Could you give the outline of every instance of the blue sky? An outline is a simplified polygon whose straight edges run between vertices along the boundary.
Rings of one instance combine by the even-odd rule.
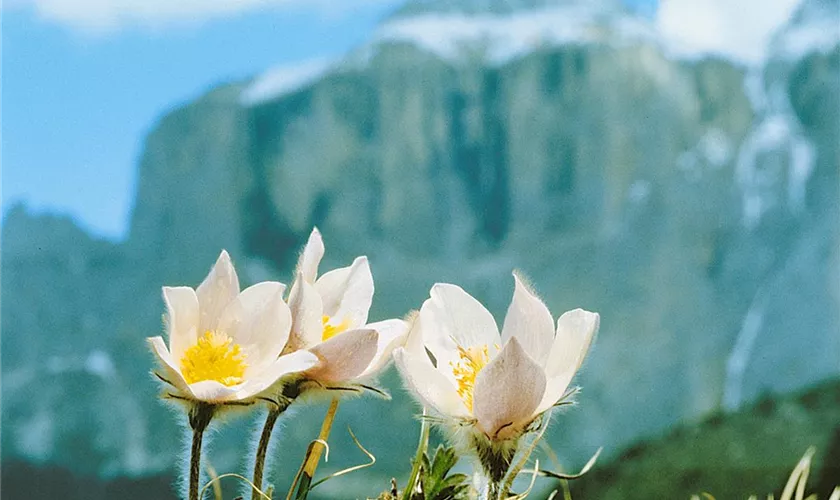
[[[380,20],[404,0],[69,0],[4,0],[2,14],[2,203],[4,213],[12,204],[23,201],[35,212],[67,213],[95,235],[117,240],[124,237],[133,202],[136,166],[144,137],[162,114],[223,82],[247,78],[274,66],[339,55],[365,40]],[[799,0],[669,0],[656,9],[657,0],[624,0],[649,17],[670,44],[674,40],[691,54],[714,51],[749,63],[761,60],[767,34],[786,20]]]
[[[145,135],[165,111],[195,97],[220,82],[245,78],[274,65],[339,54],[365,39],[378,21],[392,9],[393,1],[361,2],[353,13],[328,13],[323,8],[278,7],[226,14],[222,17],[191,22],[178,19],[150,25],[124,23],[107,27],[85,25],[83,20],[48,19],[31,4],[4,8],[2,20],[2,190],[4,213],[11,204],[24,200],[33,211],[69,213],[92,233],[113,239],[123,238],[133,201],[135,169]]]

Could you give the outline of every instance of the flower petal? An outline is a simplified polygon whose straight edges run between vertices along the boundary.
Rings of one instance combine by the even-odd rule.
[[[460,343],[456,341],[451,324],[447,319],[445,313],[434,299],[430,298],[424,302],[406,344],[408,349],[415,355],[428,357],[430,353],[433,360],[433,365],[448,379],[450,383],[457,387],[458,383],[453,372],[453,367],[459,362],[458,347]],[[422,344],[418,349],[418,343],[422,340]],[[495,351],[496,347],[491,348]]]
[[[228,387],[215,380],[204,380],[190,384],[190,388],[196,399],[203,401],[214,403],[220,403],[239,400],[237,394],[242,386],[236,386]]]
[[[510,337],[516,337],[525,350],[540,366],[544,366],[554,339],[554,324],[553,319],[547,307],[522,281],[518,275],[514,272],[515,288],[513,298],[507,312],[502,332],[502,342],[505,343]]]
[[[338,309],[348,284],[348,279],[350,275],[352,266],[333,269],[320,276],[314,284],[315,289],[321,297],[323,302],[325,315],[332,316]]]
[[[439,371],[433,365],[427,356],[418,356],[408,351],[404,348],[399,348],[394,351],[395,362],[406,384],[416,395],[422,404],[432,409],[439,414],[456,418],[467,418],[471,417],[463,401],[458,394],[455,386]]]
[[[234,342],[240,345],[245,353],[248,370],[245,376],[249,379],[252,373],[260,371],[265,364],[273,362],[281,353],[288,339],[292,320],[288,306],[282,299],[285,287],[282,283],[268,281],[256,284],[246,289],[227,305],[219,320],[218,330],[232,338]]]
[[[323,314],[335,319],[336,324],[346,323],[349,328],[359,328],[366,323],[374,292],[374,283],[367,258],[363,256],[355,259],[350,267],[336,269],[326,273],[317,280],[315,287],[322,299],[323,309]]]
[[[180,359],[187,348],[198,342],[199,306],[195,291],[189,287],[163,287],[162,291],[167,310],[167,326],[171,353],[175,359]]]
[[[318,267],[325,253],[325,249],[321,235],[316,226],[312,231],[306,244],[300,256],[297,269],[297,274],[301,274],[308,283],[314,283],[317,276]]]
[[[409,326],[407,322],[399,319],[391,319],[383,321],[369,324],[364,328],[374,329],[378,334],[377,345],[377,349],[372,361],[368,367],[359,377],[366,377],[372,375],[379,371],[390,361],[392,352],[398,347],[403,346],[408,330]]]
[[[431,297],[424,302],[417,316],[406,341],[406,349],[415,356],[433,359],[432,363],[449,381],[456,388],[458,383],[451,368],[460,360],[455,340],[450,332],[451,328],[442,321],[442,314],[439,308]]]
[[[323,312],[321,298],[313,286],[303,278],[302,274],[298,272],[298,277],[293,285],[289,298],[289,306],[292,317],[291,329],[285,352],[290,352],[311,347],[321,342],[324,328],[322,320]]]
[[[499,354],[477,374],[474,389],[473,415],[477,418],[479,427],[491,439],[504,439],[508,434],[521,431],[521,426],[529,423],[542,399],[545,391],[546,379],[543,369],[524,350],[516,337],[512,337]]]
[[[162,337],[158,336],[157,337],[147,338],[147,342],[151,350],[156,357],[159,365],[162,370],[162,377],[185,397],[194,397],[177,364],[173,359],[172,356],[168,350]]]
[[[570,375],[564,374],[554,377],[547,378],[545,393],[542,400],[535,412],[536,415],[540,414],[551,408],[560,401],[560,400],[565,394],[575,374],[573,371]]]
[[[309,351],[301,350],[280,357],[246,382],[237,393],[237,399],[244,400],[257,396],[264,392],[286,376],[292,374],[304,371],[316,365],[319,361],[318,357]]]
[[[475,346],[482,347],[487,346],[492,354],[495,354],[500,338],[496,323],[489,311],[478,301],[456,285],[438,283],[433,286],[430,292],[431,298],[424,303],[420,314],[422,318],[424,343],[432,352],[438,361],[438,368],[443,367],[444,363],[454,360],[457,346],[467,348]]]
[[[413,311],[408,320],[409,326],[405,341],[404,346],[408,351],[417,356],[427,356],[427,352],[424,343],[424,336],[423,332],[425,327],[421,316],[420,311]]]
[[[599,329],[600,319],[598,314],[580,309],[576,309],[563,314],[557,321],[557,332],[546,363],[546,372],[548,379],[544,397],[536,412],[541,413],[554,405],[564,394],[583,362],[594,337]]]
[[[316,354],[321,361],[318,365],[306,372],[308,378],[328,383],[346,382],[358,377],[367,369],[376,354],[378,334],[375,330],[367,329],[360,329],[341,333],[313,347],[309,350]]]
[[[219,318],[225,308],[239,293],[239,283],[237,275],[227,252],[223,250],[213,268],[205,279],[196,290],[200,310],[199,325],[199,336],[207,331],[214,331],[217,327]]]
[[[597,313],[588,312],[580,308],[566,312],[557,319],[557,329],[554,341],[551,347],[546,364],[546,372],[549,378],[571,373],[572,377],[582,364],[594,337],[599,329],[600,317]]]

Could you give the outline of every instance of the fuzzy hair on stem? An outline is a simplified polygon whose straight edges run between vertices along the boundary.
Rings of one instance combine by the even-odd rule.
[[[251,496],[252,500],[256,500],[264,495],[261,492],[265,462],[267,452],[272,432],[277,420],[285,408],[278,405],[273,405],[269,407],[255,456],[255,461],[252,484],[253,484]]]
[[[258,398],[266,403],[268,409],[263,427],[254,452],[255,457],[252,478],[251,499],[255,500],[264,496],[261,491],[267,456],[273,430],[278,419],[301,394],[302,379],[298,378],[287,382],[282,388],[279,394],[269,397]]]
[[[207,428],[216,410],[216,405],[200,402],[192,406],[188,415],[190,427],[193,429],[190,457],[189,478],[189,485],[188,500],[199,500],[199,485],[201,470],[201,451],[204,432]]]

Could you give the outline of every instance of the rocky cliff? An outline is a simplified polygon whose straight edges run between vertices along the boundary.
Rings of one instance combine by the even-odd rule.
[[[609,2],[540,2],[498,12],[493,2],[464,2],[469,8],[436,10],[434,2],[416,2],[387,20],[365,45],[338,61],[318,63],[302,71],[275,70],[244,83],[226,86],[164,116],[147,138],[129,238],[119,245],[94,241],[65,220],[29,216],[22,208],[11,212],[3,226],[3,456],[57,462],[98,472],[140,473],[171,466],[176,448],[174,419],[155,400],[143,338],[160,331],[160,285],[199,282],[221,247],[230,250],[247,281],[288,277],[298,249],[314,224],[326,235],[329,264],[343,264],[361,252],[370,255],[377,287],[372,318],[400,315],[420,304],[434,281],[457,282],[483,300],[500,319],[512,291],[511,269],[522,269],[556,314],[580,306],[602,313],[602,332],[579,381],[584,387],[580,408],[565,414],[550,439],[567,463],[575,463],[601,445],[614,454],[623,444],[724,407],[731,410],[763,393],[800,387],[840,373],[840,222],[837,218],[840,152],[837,145],[840,55],[836,26],[818,30],[828,39],[801,41],[838,3],[809,0],[774,41],[773,56],[761,68],[747,68],[720,58],[673,59],[644,22]],[[385,477],[401,472],[413,439],[412,408],[388,376],[396,402],[349,405],[345,415],[364,442],[384,426],[404,430],[381,452],[376,474]],[[219,465],[235,468],[238,451],[219,444]],[[304,426],[305,436],[284,438],[300,448],[315,426]],[[429,26],[451,27],[427,37]]]

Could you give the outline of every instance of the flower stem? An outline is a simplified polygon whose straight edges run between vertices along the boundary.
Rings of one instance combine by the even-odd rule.
[[[503,480],[510,469],[512,461],[516,453],[518,442],[508,443],[493,442],[483,437],[473,436],[472,445],[475,450],[487,484],[483,492],[482,499],[491,500],[498,500],[504,496]]]
[[[287,407],[279,405],[271,405],[269,409],[261,435],[256,453],[252,483],[256,487],[252,489],[252,500],[256,500],[262,497],[257,488],[262,489],[263,476],[266,456],[272,431],[278,418]]]
[[[486,500],[501,500],[501,484],[497,482],[491,481],[493,480],[488,480],[487,485],[487,491]]]
[[[426,418],[426,410],[424,406],[423,413],[423,417],[421,420],[421,432],[419,444],[414,458],[409,480],[403,493],[400,497],[400,500],[406,500],[410,499],[416,485],[418,479],[423,457],[427,453],[430,431],[430,427]]]
[[[199,485],[201,468],[200,465],[203,434],[210,422],[215,412],[216,406],[204,402],[195,404],[190,410],[189,417],[189,422],[193,431],[190,460],[189,483],[189,492],[188,496],[189,500],[199,500]]]
[[[302,473],[295,498],[297,500],[302,500],[307,498],[310,486],[322,454],[325,448],[322,442],[326,442],[329,436],[338,406],[339,401],[337,398],[332,400],[331,404],[324,419],[319,433],[318,440],[310,446],[304,460],[302,468]]]

